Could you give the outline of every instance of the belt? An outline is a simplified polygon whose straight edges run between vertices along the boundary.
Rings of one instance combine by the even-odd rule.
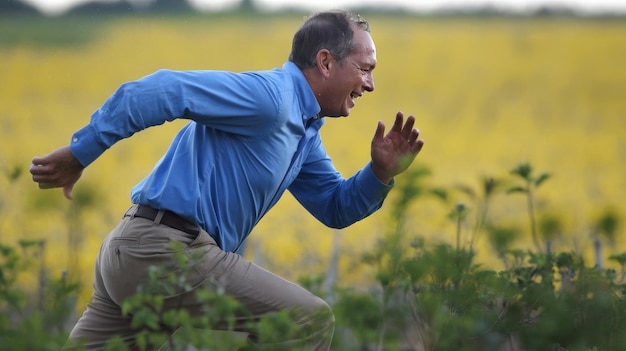
[[[186,220],[173,212],[166,210],[158,210],[145,205],[133,205],[126,213],[123,217],[137,217],[155,221],[157,218],[160,212],[163,212],[160,220],[155,223],[162,224],[181,231],[191,234],[196,235],[200,233],[200,227],[196,224]]]

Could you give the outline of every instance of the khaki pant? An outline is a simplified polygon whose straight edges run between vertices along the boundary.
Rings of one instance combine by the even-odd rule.
[[[267,314],[283,310],[293,312],[292,324],[300,331],[297,339],[282,341],[274,347],[257,344],[259,350],[279,349],[320,351],[329,350],[334,328],[334,318],[329,306],[321,299],[303,288],[257,266],[237,254],[222,251],[205,231],[192,235],[146,219],[132,216],[123,218],[121,222],[107,237],[103,243],[96,261],[95,270],[94,292],[86,310],[71,332],[68,347],[79,342],[89,350],[102,350],[109,339],[115,336],[122,338],[131,350],[136,349],[135,338],[138,331],[130,327],[131,318],[122,316],[121,307],[124,300],[136,293],[138,286],[146,282],[148,267],[157,266],[170,272],[178,272],[182,270],[175,257],[172,241],[180,242],[183,246],[179,248],[193,263],[187,270],[186,285],[192,287],[166,296],[164,303],[165,308],[183,308],[193,315],[198,315],[206,306],[199,305],[194,289],[201,287],[215,289],[216,285],[228,295],[234,298],[245,307],[248,313],[236,316],[235,330],[248,332],[250,341],[255,340],[255,330],[249,328],[250,323]]]

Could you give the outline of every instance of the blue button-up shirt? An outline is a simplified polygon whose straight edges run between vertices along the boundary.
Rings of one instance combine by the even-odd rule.
[[[334,167],[321,142],[319,131],[325,120],[318,117],[320,107],[301,70],[294,63],[288,62],[279,69],[265,71],[238,73],[219,71],[178,71],[162,70],[136,81],[123,84],[92,116],[90,123],[72,136],[71,151],[85,167],[116,142],[146,128],[179,118],[191,120],[175,137],[169,149],[150,174],[133,188],[131,194],[132,202],[172,211],[189,220],[197,223],[212,235],[224,251],[235,251],[258,222],[288,189],[307,210],[325,225],[336,228],[345,227],[371,214],[380,207],[391,186],[380,182],[368,164],[349,179],[343,178]]]

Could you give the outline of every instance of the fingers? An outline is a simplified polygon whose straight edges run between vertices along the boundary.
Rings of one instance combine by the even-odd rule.
[[[415,128],[414,130],[415,118],[413,115],[409,115],[402,129],[402,130],[401,134],[409,140],[415,133],[419,134],[419,133]]]
[[[50,169],[48,166],[32,163],[29,169],[29,172],[34,176],[39,176],[50,173]]]
[[[403,128],[403,122],[404,116],[402,112],[400,111],[398,111],[392,128],[390,132],[397,132],[401,133],[401,132]]]
[[[37,157],[33,157],[32,162],[31,160],[32,165],[44,165],[48,163],[47,158],[45,157],[39,157],[35,156]]]
[[[42,170],[43,169],[39,167],[42,167],[47,164],[46,159],[45,157],[39,157],[35,156],[37,157],[33,157],[31,161],[30,172],[33,173],[33,171],[38,172]]]
[[[63,194],[66,199],[71,200],[73,199],[72,195],[72,191],[74,186],[74,183],[70,184],[68,184],[64,186],[63,187]],[[44,190],[47,189],[51,189],[59,187],[54,185],[55,184],[49,183],[39,182],[38,184],[39,188]]]
[[[422,149],[424,144],[424,140],[422,139],[417,139],[411,146],[411,152],[415,154],[418,154],[421,150]]]
[[[66,185],[63,188],[63,193],[66,199],[71,200],[72,200],[72,192],[74,185],[74,183]]]
[[[52,179],[53,173],[51,167],[35,163],[33,159],[33,164],[31,164],[29,171],[32,176],[32,180],[37,183],[39,183],[39,187],[42,189],[47,189],[53,187],[51,183],[55,180]]]
[[[54,188],[60,186],[58,177],[56,173],[52,164],[50,164],[46,158],[36,157],[32,159],[32,163],[29,170],[32,176],[32,180],[37,183],[40,189],[49,189]]]
[[[30,171],[30,172],[32,176],[32,180],[37,183],[46,183],[50,181],[48,173],[40,167],[38,166],[31,166]]]
[[[404,123],[404,114],[400,111],[398,111],[395,119],[394,124],[390,132],[398,132],[406,140],[410,142],[414,141],[419,133],[414,127],[415,122],[415,118],[413,115],[409,115],[406,120],[406,123]]]
[[[423,148],[424,143],[423,139],[419,139],[420,132],[418,128],[414,128],[415,124],[415,119],[414,115],[410,115],[406,118],[406,122],[404,122],[404,115],[400,110],[396,115],[396,119],[394,123],[394,127],[395,131],[399,132],[403,139],[407,141],[411,148],[411,152],[417,154]]]
[[[414,143],[417,139],[419,136],[419,130],[417,129],[412,129],[409,133],[407,140],[410,143]]]
[[[34,157],[31,162],[30,166],[29,171],[33,177],[33,181],[37,182],[46,181],[45,176],[52,174],[52,168],[48,157]]]
[[[384,137],[385,125],[383,121],[378,121],[377,129],[376,129],[374,137],[374,141],[378,140],[382,140]]]

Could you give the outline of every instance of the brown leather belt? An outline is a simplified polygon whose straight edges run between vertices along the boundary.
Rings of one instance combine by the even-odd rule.
[[[173,212],[167,210],[158,210],[145,205],[135,205],[126,212],[125,217],[130,217],[130,216],[142,218],[155,221],[160,211],[164,212],[161,218],[161,220],[155,223],[165,225],[178,230],[191,234],[196,235],[200,233],[200,227],[198,225],[186,220]]]

